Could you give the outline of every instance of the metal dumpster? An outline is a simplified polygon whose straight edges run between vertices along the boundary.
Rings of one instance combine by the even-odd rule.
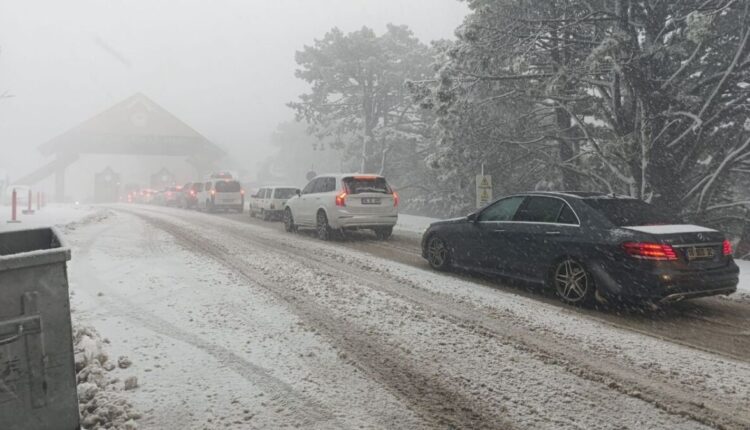
[[[79,415],[77,399],[66,264],[70,257],[70,251],[61,240],[59,234],[51,227],[0,233],[0,429],[7,430],[71,430],[79,428]]]

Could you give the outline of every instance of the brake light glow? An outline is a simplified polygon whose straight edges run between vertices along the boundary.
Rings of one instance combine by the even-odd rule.
[[[190,190],[190,194],[191,196],[195,196],[196,193],[195,190]]]
[[[729,256],[733,254],[733,251],[731,243],[729,240],[725,239],[723,243],[723,255],[725,256]]]
[[[214,190],[213,188],[210,192],[212,196],[216,194],[215,188]]]
[[[240,192],[244,197],[245,193],[245,190],[243,189],[242,188]]]
[[[346,200],[347,194],[346,192],[342,192],[342,193],[336,196],[335,202],[336,206],[343,207],[347,206],[346,205]]]
[[[675,261],[679,260],[673,246],[666,244],[635,242],[627,242],[622,245],[625,251],[630,255],[637,258],[653,260]]]
[[[394,207],[398,207],[400,200],[400,198],[397,192],[393,191],[394,205]]]

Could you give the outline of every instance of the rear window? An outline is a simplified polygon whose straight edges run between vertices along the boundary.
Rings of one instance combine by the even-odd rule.
[[[296,195],[297,189],[293,188],[278,188],[276,189],[275,189],[273,198],[278,199],[288,199],[295,195]]]
[[[367,192],[390,194],[391,190],[384,177],[350,177],[343,179],[343,182],[346,187],[348,193],[350,194],[369,193]]]
[[[582,201],[603,215],[616,226],[636,226],[651,225],[678,224],[682,221],[672,216],[667,215],[648,203],[635,199],[622,199],[609,198],[605,199],[583,199]]]
[[[218,181],[215,185],[216,192],[240,192],[241,186],[239,182],[235,181]]]
[[[203,184],[201,183],[197,183],[199,184],[193,184],[192,189],[197,192],[203,191]]]

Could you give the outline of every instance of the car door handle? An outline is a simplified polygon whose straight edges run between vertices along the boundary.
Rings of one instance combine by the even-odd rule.
[[[546,234],[549,235],[559,235],[562,233],[559,231],[547,231]]]

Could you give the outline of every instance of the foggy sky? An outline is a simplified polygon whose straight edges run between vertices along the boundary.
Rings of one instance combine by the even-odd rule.
[[[0,94],[6,91],[15,97],[0,101],[0,169],[8,169],[12,177],[23,176],[43,161],[36,147],[136,92],[142,92],[240,159],[250,168],[270,154],[269,136],[279,122],[293,118],[293,112],[284,105],[306,90],[305,83],[294,78],[294,53],[335,26],[345,31],[354,31],[366,24],[382,34],[387,23],[407,24],[422,41],[453,37],[453,33],[467,12],[466,5],[457,0],[248,0],[242,1],[176,0],[75,0],[25,1],[0,0]]]

